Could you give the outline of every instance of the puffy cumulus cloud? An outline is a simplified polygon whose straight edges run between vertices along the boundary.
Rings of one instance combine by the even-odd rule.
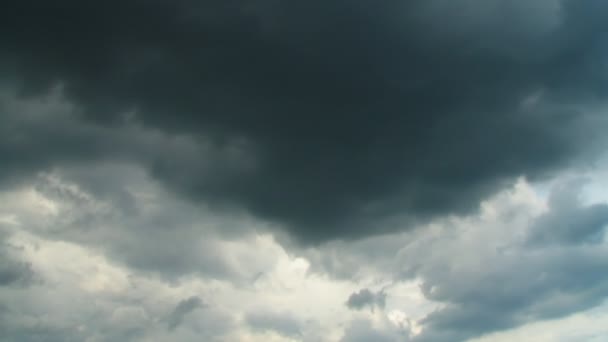
[[[608,223],[604,213],[606,202],[595,203],[585,200],[583,181],[558,180],[545,199],[522,179],[513,189],[507,190],[484,202],[479,215],[448,218],[417,231],[378,237],[351,244],[333,243],[309,254],[318,266],[317,272],[333,272],[338,277],[362,279],[393,283],[385,288],[388,295],[386,311],[398,310],[392,317],[404,315],[412,341],[466,341],[492,332],[508,330],[541,321],[559,319],[593,308],[601,304],[608,295],[608,278],[602,270],[608,266],[608,251],[603,227]],[[398,299],[403,290],[396,284],[409,278],[416,283],[425,299],[436,304],[420,311],[400,311],[399,306],[409,302],[408,298]],[[372,293],[363,292],[354,297],[368,304]],[[368,265],[364,270],[356,269],[348,272],[352,265]]]
[[[352,289],[339,287],[321,278],[306,277],[298,271],[296,261],[282,260],[288,265],[280,270],[270,271],[253,286],[245,287],[200,276],[187,278],[168,283],[159,278],[117,264],[89,248],[72,243],[49,240],[22,232],[15,232],[9,239],[11,243],[20,246],[23,251],[23,259],[31,263],[42,281],[29,287],[4,287],[0,289],[0,300],[3,304],[0,313],[0,338],[4,341],[168,341],[294,341],[326,341],[337,340],[331,336],[339,334],[342,317],[346,313],[334,310],[342,308],[338,295]],[[321,326],[315,318],[325,318],[325,324]],[[284,315],[292,309],[299,315]]]
[[[0,192],[2,227],[2,256],[9,255],[3,265],[26,265],[33,281],[21,282],[20,272],[10,272],[10,284],[0,284],[0,341],[201,341],[282,341],[295,340],[312,341],[337,340],[342,322],[348,318],[348,312],[343,306],[343,295],[355,290],[351,282],[335,282],[324,276],[307,274],[309,262],[286,251],[264,232],[244,234],[245,228],[237,229],[238,237],[227,229],[213,229],[213,224],[230,227],[232,218],[215,218],[217,222],[188,232],[191,225],[201,224],[201,208],[163,195],[134,168],[123,165],[100,165],[99,172],[106,176],[107,187],[100,193],[80,186],[79,169],[59,170],[54,174],[41,175],[35,184]],[[172,234],[156,235],[142,229],[155,220],[153,213],[159,208],[170,211],[156,217],[167,219],[163,223],[196,242],[187,244],[187,239],[171,240]],[[201,239],[206,239],[210,250],[199,256]],[[113,176],[127,181],[130,186],[119,191],[121,183],[114,184]],[[164,253],[175,243],[175,250],[190,257],[176,257],[177,252]],[[157,246],[157,255],[149,248],[139,248],[140,244]],[[151,220],[137,225],[142,216],[149,215]],[[95,179],[93,172],[88,172],[89,180]],[[130,179],[134,174],[139,182]],[[122,203],[131,203],[125,209]],[[188,260],[196,255],[200,259]]]
[[[493,240],[479,239],[474,242],[464,242],[456,249],[465,255],[451,254],[452,262],[429,262],[408,270],[424,278],[422,290],[428,299],[445,303],[445,307],[428,315],[421,323],[428,329],[414,340],[427,341],[462,340],[496,330],[503,330],[540,320],[563,317],[599,305],[608,294],[608,279],[601,270],[608,265],[608,250],[605,242],[593,244],[579,244],[586,237],[597,236],[598,241],[605,241],[599,227],[605,226],[608,221],[603,212],[605,204],[583,205],[576,203],[577,191],[576,185],[568,184],[569,190],[557,189],[550,196],[546,212],[532,219],[523,232],[530,232],[534,238],[551,234],[561,245],[527,244],[526,237],[511,231],[512,237],[508,240]],[[561,201],[565,195],[575,202],[565,210]],[[436,253],[442,248],[433,241],[429,247]],[[471,248],[476,251],[468,255],[465,248]],[[487,245],[485,247],[470,245],[470,243]]]
[[[152,181],[139,167],[127,164],[96,163],[94,169],[77,167],[57,169],[50,173],[40,174],[32,185],[6,194],[4,199],[15,202],[14,212],[21,222],[21,229],[46,238],[77,243],[106,253],[112,259],[138,270],[160,275],[165,279],[174,280],[184,276],[199,274],[218,279],[227,279],[247,285],[256,274],[275,268],[278,257],[286,253],[267,232],[266,226],[244,215],[233,212],[229,215],[224,212],[190,204],[172,196]]]
[[[605,238],[601,238],[604,204],[587,195],[591,183],[556,180],[548,193],[542,194],[522,180],[482,204],[479,214],[438,220],[417,230],[372,237],[358,241],[334,241],[315,248],[298,246],[288,251],[251,219],[208,213],[204,208],[171,196],[144,174],[141,168],[132,165],[98,163],[98,171],[83,172],[80,166],[57,168],[53,173],[40,175],[36,183],[0,192],[3,251],[11,264],[26,266],[28,280],[0,286],[0,339],[8,341],[56,340],[61,341],[269,341],[463,341],[505,339],[525,335],[553,341],[563,334],[573,340],[602,335],[606,310],[599,306],[608,293],[608,278],[604,275],[608,260]],[[560,328],[560,332],[545,338],[543,331]],[[168,234],[156,234],[163,227],[172,227]],[[206,239],[206,250],[201,252],[200,239]],[[254,228],[229,228],[250,223]],[[371,306],[379,310],[352,310]]]
[[[109,262],[104,256],[72,243],[50,241],[29,234],[17,233],[8,238],[12,243],[21,246],[25,259],[31,263],[41,281],[29,287],[14,287],[3,289],[0,293],[3,309],[0,316],[1,337],[3,341],[147,341],[170,341],[174,340],[193,341],[199,340],[220,341],[231,340],[227,336],[236,332],[234,328],[235,316],[214,304],[199,314],[194,307],[193,293],[209,294],[209,288],[193,282],[169,285],[154,278],[135,274],[130,270]],[[167,324],[177,324],[176,329],[167,329]],[[184,297],[190,300],[179,300]]]
[[[5,1],[0,8],[0,67],[8,83],[27,103],[61,83],[65,100],[77,112],[67,118],[29,117],[2,114],[0,146],[3,180],[59,164],[103,159],[136,161],[164,184],[186,196],[222,207],[243,209],[264,220],[279,224],[301,243],[367,236],[400,229],[418,221],[445,215],[472,212],[482,199],[522,174],[534,180],[590,154],[606,127],[604,117],[593,113],[605,102],[606,62],[604,2],[599,0],[493,1],[391,1],[382,3],[359,1],[309,1],[302,3],[267,1],[109,1],[85,4],[71,0],[49,2]],[[3,98],[3,113],[21,112]]]

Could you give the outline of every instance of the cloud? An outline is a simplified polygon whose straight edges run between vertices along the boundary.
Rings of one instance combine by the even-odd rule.
[[[596,184],[592,201],[581,182],[565,180],[565,174],[588,173],[606,149],[608,64],[606,2],[601,0],[445,0],[376,2],[321,0],[298,2],[227,0],[115,1],[84,3],[72,0],[48,2],[8,1],[0,3],[0,256],[0,339],[11,341],[59,340],[64,341],[241,341],[300,339],[306,341],[464,341],[527,329],[538,322],[552,327],[577,315],[590,315],[608,295],[607,206],[603,187]],[[600,329],[587,329],[572,340],[602,334]]]
[[[0,253],[0,256],[2,256],[2,260],[0,262],[0,286],[5,286],[9,285],[18,284],[28,283],[32,276],[32,272],[28,264],[26,263],[13,260],[3,253]]]
[[[608,226],[608,204],[602,203],[586,206],[581,203],[581,181],[573,182],[561,185],[550,194],[549,201],[550,211],[542,216],[538,218],[534,226],[530,228],[529,242],[533,244],[557,244],[601,243],[603,239],[606,226]]]
[[[40,334],[57,335],[56,340],[81,341],[88,339],[107,341],[121,340],[138,341],[227,341],[285,339],[281,334],[254,329],[245,319],[249,314],[251,322],[268,323],[274,317],[286,326],[272,326],[287,333],[291,324],[283,319],[294,320],[301,329],[300,338],[306,341],[326,340],[340,328],[337,322],[346,310],[343,306],[343,294],[352,291],[351,284],[336,284],[322,277],[307,275],[308,261],[286,252],[269,234],[244,234],[244,227],[230,233],[232,225],[245,223],[229,222],[235,218],[211,219],[213,215],[190,203],[178,200],[154,186],[133,166],[104,164],[94,171],[83,173],[93,186],[103,177],[106,186],[103,192],[92,191],[95,186],[79,187],[82,169],[65,169],[40,177],[37,182],[21,189],[0,192],[0,220],[6,224],[7,233],[5,241],[16,248],[10,250],[18,260],[29,264],[41,281],[27,286],[0,286],[0,339],[10,341],[41,339]],[[186,312],[196,304],[196,298],[204,298],[205,307]],[[123,201],[113,201],[126,191],[128,209],[122,210]],[[264,274],[252,284],[250,279],[257,273]]]
[[[562,319],[548,321],[544,321],[528,324],[517,329],[504,332],[489,334],[477,339],[473,339],[472,342],[503,342],[515,340],[525,342],[531,342],[541,340],[551,342],[582,341],[591,341],[596,342],[601,341],[603,336],[606,336],[606,324],[607,318],[606,303],[605,303],[587,312],[578,313]]]
[[[276,256],[284,252],[268,234],[258,235],[254,231],[266,232],[267,228],[247,215],[206,208],[177,198],[160,187],[137,165],[121,163],[96,163],[94,170],[89,166],[56,168],[53,172],[39,175],[32,184],[9,194],[6,198],[17,204],[13,211],[19,216],[21,230],[51,239],[76,243],[83,246],[99,249],[110,259],[139,271],[157,274],[168,280],[174,281],[184,276],[202,273],[207,277],[232,281],[245,284],[257,273],[272,269],[276,263]],[[258,246],[260,250],[251,250],[252,245]]]
[[[340,341],[343,342],[371,342],[375,341],[382,342],[387,342],[408,341],[408,334],[400,334],[395,331],[386,330],[375,328],[370,320],[359,319],[361,320],[355,320],[350,323],[345,330],[344,335]]]
[[[197,309],[206,307],[201,299],[193,296],[187,299],[180,301],[175,308],[169,315],[167,319],[168,323],[168,329],[171,331],[176,329],[182,322],[185,316]]]
[[[565,320],[571,321],[567,336],[577,339],[583,335],[576,328],[588,310],[597,307],[608,294],[608,281],[602,270],[608,266],[608,252],[602,239],[582,239],[578,236],[594,236],[602,229],[585,229],[590,210],[603,204],[586,198],[583,183],[557,180],[545,200],[524,180],[483,203],[480,214],[439,220],[417,230],[372,237],[354,242],[332,242],[313,248],[321,259],[310,258],[299,249],[285,250],[270,238],[253,239],[207,229],[188,231],[186,222],[199,222],[200,207],[165,196],[127,166],[107,166],[98,171],[107,176],[108,192],[95,195],[60,177],[71,175],[78,180],[79,170],[66,170],[40,178],[40,184],[0,195],[2,216],[9,254],[17,261],[29,264],[41,281],[25,286],[0,286],[0,336],[8,341],[35,340],[44,334],[57,340],[120,340],[197,341],[299,339],[306,341],[383,341],[467,341],[488,334],[508,334],[538,322],[550,328]],[[157,259],[140,245],[169,246],[177,245],[184,255],[193,255],[199,244],[177,243],[168,235],[159,237],[141,228],[141,215],[150,214],[153,222],[158,206],[168,211],[158,217],[181,218],[173,233],[185,234],[188,241],[203,236],[221,247],[210,255],[235,261],[232,255],[242,255],[240,261],[223,265],[224,273],[204,270],[206,257],[184,263],[181,257],[173,261],[182,268],[178,273],[166,269],[168,255]],[[133,205],[122,212],[107,203],[121,183],[111,179],[120,175],[132,186],[128,190]],[[571,222],[582,229],[575,239],[561,238],[573,236],[550,222]],[[530,240],[537,232],[555,231],[558,240]],[[312,272],[308,267],[326,259],[334,260],[336,268],[325,268],[322,262]],[[257,264],[263,275],[250,283],[254,268]],[[133,256],[124,259],[121,249],[129,249]],[[601,333],[599,329],[586,329],[589,336]],[[164,255],[170,247],[157,248],[157,254]],[[373,291],[381,284],[388,284],[387,290]],[[357,310],[375,305],[383,310]],[[100,232],[116,238],[100,239]],[[133,261],[151,259],[144,265]],[[574,203],[564,207],[565,198]],[[580,318],[567,318],[577,312]],[[562,214],[564,221],[553,219]]]
[[[351,309],[359,310],[368,307],[372,310],[375,308],[384,309],[386,304],[386,293],[382,290],[376,293],[375,293],[368,289],[361,289],[361,290],[350,295],[346,303],[346,306]]]
[[[195,281],[167,283],[156,277],[146,275],[112,262],[91,249],[71,243],[53,241],[22,232],[17,232],[9,239],[23,246],[22,257],[33,265],[42,281],[29,287],[18,286],[0,287],[0,328],[0,338],[4,341],[83,341],[87,340],[116,341],[198,341],[202,338],[207,341],[238,340],[238,327],[234,326],[234,316],[216,307],[206,306],[204,310],[200,310],[202,302],[190,294],[196,291],[208,295],[206,288]],[[232,338],[225,336],[236,333]],[[174,331],[168,328],[175,325]]]
[[[255,311],[247,314],[245,318],[247,324],[255,330],[263,332],[268,331],[274,331],[284,336],[296,338],[302,334],[302,328],[300,322],[292,315],[288,313],[284,313],[267,311]]]
[[[0,287],[5,286],[25,286],[31,284],[35,277],[34,271],[28,262],[21,260],[18,254],[19,250],[18,246],[12,245],[7,239],[7,234],[4,230],[2,222],[0,220]],[[2,309],[0,306],[0,312]]]
[[[128,159],[143,165],[155,178],[186,197],[221,207],[245,209],[258,218],[283,226],[295,240],[306,243],[361,237],[393,231],[443,215],[471,213],[486,196],[523,175],[535,180],[596,151],[595,142],[607,128],[601,116],[593,115],[604,103],[605,73],[601,72],[606,55],[603,13],[607,6],[601,1],[482,2],[472,1],[392,2],[371,5],[364,2],[310,1],[305,4],[234,1],[157,1],[143,5],[138,1],[113,1],[85,6],[76,1],[64,0],[46,4],[8,2],[0,8],[0,68],[6,71],[8,87],[17,88],[28,101],[62,83],[64,100],[75,108],[75,115],[49,125],[46,117],[19,123],[17,133],[4,135],[0,142],[5,178],[19,176],[23,170],[38,171],[62,163],[104,159]]]
[[[42,281],[29,286],[0,286],[0,339],[10,341],[37,341],[47,334],[49,340],[68,341],[98,340],[105,341],[201,341],[233,341],[281,339],[280,333],[265,334],[273,327],[285,333],[293,333],[294,321],[301,330],[300,338],[306,341],[327,340],[329,335],[339,333],[339,317],[345,312],[340,295],[352,290],[349,284],[335,284],[323,278],[306,276],[306,261],[283,253],[271,255],[277,265],[263,269],[265,275],[254,284],[240,282],[238,278],[221,278],[202,272],[191,273],[174,278],[164,277],[163,263],[155,266],[153,262],[144,269],[120,261],[113,252],[100,245],[95,246],[71,236],[70,241],[59,239],[48,231],[56,229],[52,224],[43,226],[45,230],[37,230],[37,217],[28,212],[43,214],[42,200],[29,191],[9,194],[0,193],[0,201],[10,197],[7,206],[14,215],[15,229],[6,237],[11,244],[20,247],[19,258],[30,264]],[[251,255],[259,250],[280,250],[280,246],[265,237],[266,243],[257,245],[248,241],[232,241],[239,244]],[[260,323],[266,327],[253,328],[245,319],[248,314],[251,324]],[[198,232],[209,239],[213,232]],[[93,230],[83,227],[83,234],[91,234]],[[198,246],[180,246],[185,250]],[[280,325],[271,323],[276,317]],[[53,202],[59,207],[66,204]],[[310,288],[320,289],[311,293]],[[292,311],[300,314],[284,314]],[[321,325],[315,319],[324,320]],[[64,208],[57,208],[60,214]]]
[[[411,341],[467,341],[491,333],[508,331],[537,322],[562,319],[576,313],[584,312],[601,304],[608,295],[608,278],[601,270],[608,266],[608,251],[605,238],[605,203],[587,200],[584,189],[592,186],[577,180],[556,179],[545,200],[528,182],[521,180],[512,188],[507,189],[483,202],[479,214],[438,220],[415,231],[373,237],[354,242],[332,242],[308,253],[314,272],[329,274],[339,281],[351,279],[370,284],[392,283],[385,311],[389,314],[395,310],[402,312],[412,330]],[[373,303],[374,293],[364,289],[351,295],[351,307],[364,307]],[[412,295],[410,287],[419,287],[419,295]],[[395,285],[405,281],[408,286]]]
[[[402,271],[409,276],[419,277],[422,281],[421,289],[426,298],[444,305],[420,321],[423,328],[422,333],[414,337],[412,341],[463,341],[492,332],[506,330],[533,322],[560,318],[598,306],[608,294],[608,278],[601,270],[608,266],[608,250],[605,243],[583,243],[587,237],[597,235],[594,239],[604,240],[599,229],[605,221],[602,215],[604,204],[581,204],[577,199],[581,184],[568,183],[558,185],[549,198],[546,210],[527,210],[515,201],[518,195],[511,195],[511,203],[501,208],[488,205],[485,219],[456,223],[449,229],[456,229],[453,236],[446,231],[424,242],[414,243],[401,251],[402,260],[411,260],[415,256],[424,262],[403,263]],[[562,203],[567,197],[570,204],[566,210]],[[535,244],[529,244],[529,235],[534,237]],[[500,217],[502,222],[493,221],[492,217]],[[539,237],[552,236],[549,241]]]

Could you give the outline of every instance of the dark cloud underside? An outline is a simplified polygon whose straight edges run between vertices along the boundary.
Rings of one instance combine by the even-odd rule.
[[[39,93],[60,82],[68,99],[84,109],[77,119],[88,125],[122,128],[126,112],[136,111],[135,121],[170,134],[185,134],[196,139],[211,139],[220,146],[236,140],[246,145],[255,166],[219,168],[211,178],[200,174],[201,154],[179,163],[171,156],[133,157],[167,185],[195,199],[246,208],[259,217],[284,224],[298,239],[309,242],[369,235],[372,229],[393,229],[380,220],[398,213],[415,219],[471,210],[490,192],[521,175],[537,178],[577,157],[603,129],[585,112],[603,99],[606,89],[606,24],[601,15],[608,7],[604,1],[482,1],[317,1],[297,2],[259,1],[118,1],[88,2],[62,1],[4,1],[0,6],[0,69],[8,82],[30,95]],[[77,160],[115,153],[126,159],[123,143],[79,136],[55,146],[57,134],[43,129],[35,135],[56,158]],[[36,162],[37,149],[29,149],[17,158],[1,139],[0,156],[22,171],[46,168],[51,162]]]

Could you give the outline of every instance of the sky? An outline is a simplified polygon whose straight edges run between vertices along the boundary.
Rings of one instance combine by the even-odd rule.
[[[381,1],[175,0],[39,1],[0,1],[0,340],[10,342],[57,341],[116,342],[210,341],[397,342],[605,341],[608,337],[608,136],[608,22],[603,19],[608,7],[604,0],[393,0]]]

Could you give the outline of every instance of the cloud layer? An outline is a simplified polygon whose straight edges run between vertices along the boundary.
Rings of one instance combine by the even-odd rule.
[[[97,2],[21,0],[0,2],[0,341],[167,342],[171,341],[316,342],[406,341],[410,342],[601,341],[608,335],[608,200],[606,91],[608,87],[607,2],[600,0],[418,0],[360,1],[130,0]]]
[[[2,338],[8,341],[34,341],[41,338],[62,341],[93,340],[164,341],[179,340],[240,341],[470,341],[488,334],[504,332],[507,340],[511,329],[531,329],[529,325],[553,319],[572,323],[543,323],[580,339],[576,324],[588,324],[589,337],[601,333],[603,311],[586,315],[586,310],[599,307],[608,293],[608,278],[603,274],[608,262],[605,234],[608,218],[603,214],[607,202],[587,202],[583,193],[584,181],[557,181],[545,198],[523,181],[483,203],[480,214],[439,220],[421,229],[349,242],[337,241],[320,246],[288,251],[268,236],[236,236],[214,229],[213,219],[229,226],[230,217],[207,216],[207,223],[195,205],[177,209],[180,202],[147,181],[128,190],[134,203],[129,210],[104,203],[103,196],[118,196],[84,191],[60,177],[80,178],[78,170],[41,177],[33,188],[1,193],[0,200],[8,205],[0,212],[1,226],[4,233],[2,274],[11,274],[0,286]],[[154,231],[168,228],[149,226],[148,217],[165,217],[170,235],[158,235]],[[106,165],[104,175],[121,174],[129,184],[134,185],[124,166],[114,166],[119,172]],[[156,200],[164,211],[154,214]],[[554,335],[539,340],[561,341]],[[203,255],[198,237],[205,240]],[[192,232],[189,227],[195,223],[201,226]],[[568,318],[577,313],[579,323]],[[553,230],[555,239],[544,239]],[[66,303],[57,312],[56,302]],[[528,336],[540,338],[539,331]]]
[[[40,94],[61,83],[65,98],[78,107],[71,125],[46,125],[44,117],[22,128],[19,137],[5,138],[0,148],[4,159],[15,168],[38,170],[60,160],[80,160],[89,158],[138,159],[155,177],[186,196],[226,207],[244,208],[260,218],[282,225],[299,241],[318,242],[329,239],[358,237],[398,229],[393,218],[417,220],[474,210],[481,199],[522,175],[536,179],[592,151],[594,141],[605,128],[602,118],[593,114],[602,103],[606,80],[603,12],[606,6],[602,1],[490,1],[393,1],[380,4],[334,1],[310,1],[305,4],[264,1],[253,4],[243,1],[106,2],[91,4],[65,0],[51,3],[7,2],[1,9],[0,65],[23,94]],[[184,135],[193,146],[177,152],[138,143],[138,132],[121,141],[126,119],[154,130]],[[205,141],[209,141],[216,157],[205,152]],[[16,143],[21,153],[13,155]]]

